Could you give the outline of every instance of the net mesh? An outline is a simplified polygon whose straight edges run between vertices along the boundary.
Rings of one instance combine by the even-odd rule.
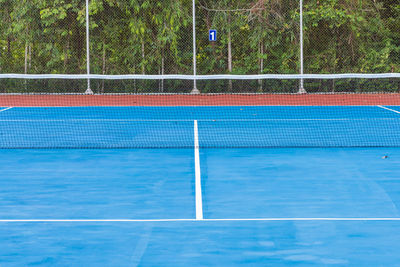
[[[193,76],[178,76],[173,79],[168,76],[154,77],[150,80],[148,76],[85,76],[80,77],[63,75],[3,77],[0,116],[0,148],[192,148],[194,144],[194,121],[198,122],[198,136],[200,146],[213,148],[230,147],[329,147],[400,146],[400,109],[396,106],[400,101],[399,93],[400,76],[391,74],[376,75],[357,75],[353,77],[336,75],[252,76],[214,76],[197,76],[199,88],[205,93],[198,95],[191,94]],[[101,84],[102,90],[93,95],[80,94],[85,87],[87,78],[91,79],[94,86]],[[319,93],[297,94],[299,79],[304,79],[306,90]],[[162,77],[164,81],[164,91],[160,93],[158,85]],[[263,82],[264,92],[259,94],[259,79]],[[232,91],[225,90],[232,84]]]
[[[300,7],[298,1],[284,0],[252,1],[202,0],[191,1],[179,0],[147,1],[91,0],[89,7],[81,0],[64,1],[11,0],[0,3],[0,148],[125,148],[194,147],[194,120],[198,121],[199,142],[202,147],[301,147],[398,146],[400,75],[400,36],[397,29],[400,22],[400,6],[395,2],[378,0],[338,1],[303,0],[304,30],[300,31]],[[209,41],[209,30],[217,30],[216,41]],[[302,83],[307,94],[297,94]],[[301,43],[304,43],[304,58],[301,62]],[[90,35],[86,35],[88,21]],[[301,65],[306,74],[301,76]]]

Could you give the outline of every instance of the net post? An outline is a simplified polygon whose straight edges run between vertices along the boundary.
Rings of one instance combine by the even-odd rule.
[[[300,74],[303,75],[304,73],[304,53],[303,48],[304,44],[303,35],[303,0],[300,0]],[[302,76],[300,79],[298,94],[303,94],[307,93],[305,89],[304,88],[304,79]]]
[[[196,38],[196,12],[195,7],[196,9],[195,0],[192,0],[192,6],[193,26],[193,31],[192,29],[193,35],[193,77],[194,75],[193,84],[193,88],[191,92],[191,94],[200,94],[200,92],[197,87],[197,81],[196,77],[197,73],[197,60],[196,55],[197,57]]]
[[[86,47],[87,65],[87,75],[90,75],[90,49],[89,45],[90,45],[89,26],[89,0],[86,0]],[[93,92],[91,89],[90,79],[88,76],[87,81],[87,88],[85,92],[85,94],[93,94]]]

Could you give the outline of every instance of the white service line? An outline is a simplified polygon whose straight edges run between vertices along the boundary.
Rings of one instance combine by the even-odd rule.
[[[0,119],[0,121],[5,122],[145,122],[143,123],[150,122],[191,122],[194,120],[160,120],[154,119],[156,120],[136,119],[72,119],[66,118],[68,119]],[[217,120],[205,119],[201,121],[204,122],[263,122],[275,122],[279,121],[288,122],[295,121],[293,122],[302,121],[363,121],[370,120],[370,118],[347,118],[325,119],[280,119],[276,118],[274,119],[223,119]],[[393,118],[379,118],[382,119],[389,120],[393,120]]]
[[[400,216],[399,218],[395,217],[377,218],[370,217],[372,218],[360,218],[332,217],[333,218],[325,217],[321,217],[319,218],[240,218],[234,219],[236,218],[218,219],[208,219],[205,221],[210,221],[219,222],[228,221],[232,222],[237,221],[400,221]]]
[[[377,105],[377,107],[390,111],[395,112],[395,113],[400,114],[400,111],[399,111],[385,107],[386,106]]]
[[[1,218],[0,223],[17,223],[21,222],[26,223],[59,223],[57,222],[64,223],[69,223],[90,222],[95,222],[99,223],[106,222],[156,222],[170,222],[191,221],[197,221],[194,219],[2,219]]]
[[[128,222],[200,222],[234,222],[257,221],[262,221],[266,222],[271,221],[333,221],[400,221],[400,217],[373,217],[361,218],[331,217],[333,218],[325,217],[318,217],[316,218],[233,218],[211,219],[204,219],[200,220],[196,219],[1,219],[0,223],[98,223],[117,222],[121,223]]]
[[[198,126],[198,121],[194,119],[194,139],[195,161],[195,190],[196,212],[196,220],[203,220],[202,195],[201,180],[200,158],[199,153],[199,147]]]
[[[7,107],[7,108],[0,110],[0,112],[2,112],[10,109],[14,107]]]

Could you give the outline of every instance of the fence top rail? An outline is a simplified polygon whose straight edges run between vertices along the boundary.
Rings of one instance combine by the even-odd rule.
[[[129,75],[113,75],[91,74],[21,74],[9,73],[7,74],[0,74],[0,79],[73,79],[116,80],[132,79],[141,80],[249,80],[272,79],[307,79],[311,80],[326,79],[377,79],[400,78],[400,73],[380,73],[376,74],[368,73],[357,73],[335,74],[270,74],[248,75],[231,75],[227,74],[219,75],[183,75],[177,74],[155,75],[127,74]]]

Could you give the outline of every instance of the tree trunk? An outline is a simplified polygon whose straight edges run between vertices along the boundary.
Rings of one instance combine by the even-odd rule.
[[[84,57],[83,54],[86,50],[85,39],[85,35],[82,34],[82,29],[78,23],[77,16],[76,14],[72,13],[71,14],[72,16],[67,20],[72,22],[71,26],[72,33],[70,37],[72,41],[71,44],[71,55],[72,55],[70,64],[69,65],[73,64],[70,66],[70,70],[75,69],[76,74],[77,73],[82,73],[83,69],[81,67],[81,63]]]
[[[28,68],[29,72],[31,70],[32,60],[32,47],[30,43],[28,46]]]
[[[161,75],[164,75],[165,71],[165,64],[164,53],[164,49],[162,49],[162,53],[161,66]],[[164,92],[164,79],[161,79],[161,86],[160,91],[163,92]]]
[[[65,71],[68,65],[68,56],[69,44],[69,40],[67,40],[66,46],[64,48],[64,69]]]
[[[264,62],[263,53],[264,55],[264,44],[262,40],[260,40],[259,53],[260,53],[259,64],[260,67],[259,74],[263,74]],[[258,91],[261,92],[263,92],[263,80],[261,79],[259,80],[258,81],[259,87]]]
[[[106,73],[106,52],[105,43],[103,40],[103,47],[102,64],[102,74],[105,75]],[[104,78],[102,81],[101,90],[102,95],[104,92]]]
[[[25,47],[24,62],[24,74],[27,74],[28,70],[28,42],[26,42]]]
[[[10,58],[11,56],[11,38],[9,37],[7,37],[7,53]]]
[[[24,63],[24,74],[27,74],[28,68],[28,43],[27,40],[25,46]],[[25,90],[27,93],[27,80],[25,78],[24,82]]]
[[[142,48],[142,73],[144,76],[145,72],[145,46],[144,39],[141,40]]]

